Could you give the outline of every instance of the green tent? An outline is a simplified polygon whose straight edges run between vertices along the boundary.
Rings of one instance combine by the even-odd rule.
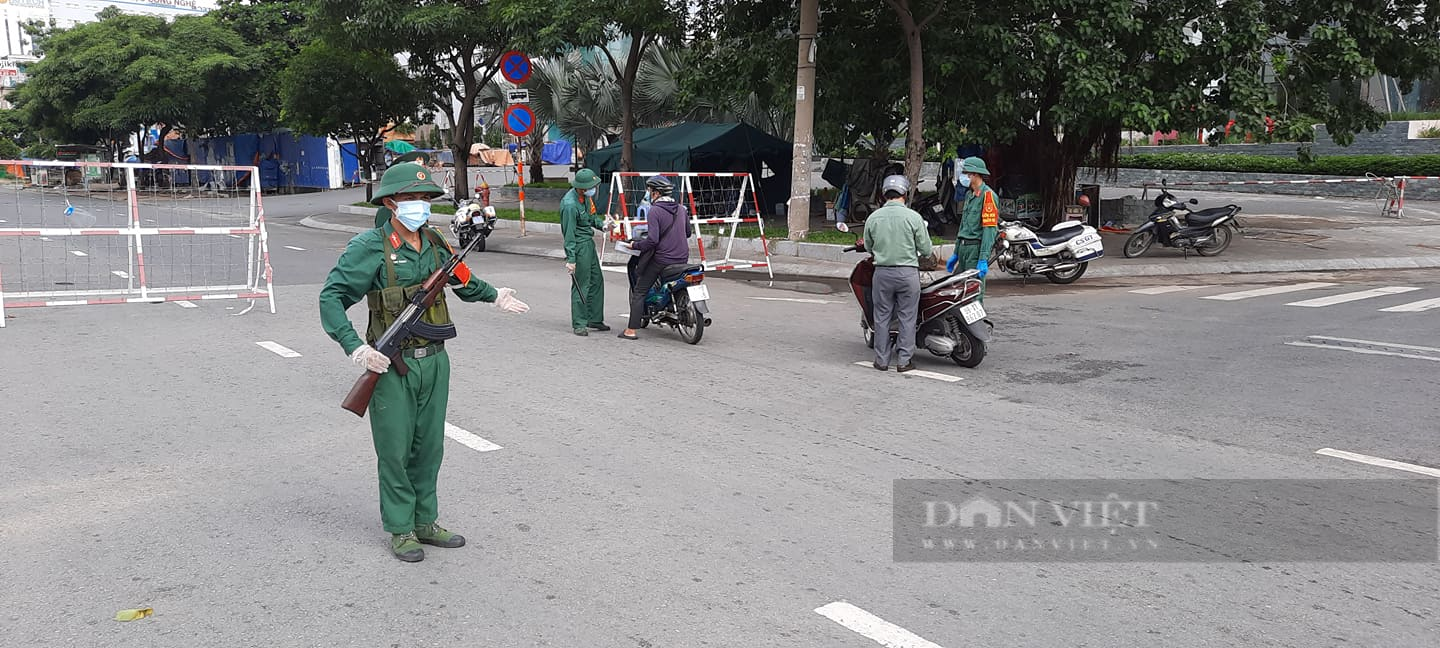
[[[416,147],[402,140],[392,140],[385,143],[385,148],[390,151],[399,155],[402,155],[410,152],[416,150]]]
[[[749,172],[757,181],[757,193],[764,211],[770,212],[775,204],[787,200],[790,188],[792,144],[743,123],[713,124],[684,122],[667,128],[645,128],[635,130],[634,169],[640,172],[676,171],[681,172]],[[606,178],[619,169],[623,143],[618,141],[609,146],[587,153],[584,165]]]

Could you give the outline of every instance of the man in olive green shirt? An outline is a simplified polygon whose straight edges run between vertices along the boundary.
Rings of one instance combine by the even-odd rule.
[[[926,224],[919,214],[905,206],[905,199],[909,192],[909,182],[905,176],[895,175],[883,179],[882,190],[887,203],[866,218],[865,229],[866,249],[873,255],[875,267],[872,282],[875,361],[872,365],[878,370],[887,370],[893,352],[899,364],[897,370],[902,373],[912,370],[920,291],[919,260],[933,251]],[[892,318],[898,320],[896,348],[892,349],[889,333]]]
[[[983,304],[985,281],[988,271],[988,261],[998,233],[999,208],[997,196],[984,180],[991,175],[984,161],[977,157],[970,157],[963,160],[958,183],[971,189],[963,207],[954,252],[947,265],[947,272],[977,270],[981,285],[979,301]]]

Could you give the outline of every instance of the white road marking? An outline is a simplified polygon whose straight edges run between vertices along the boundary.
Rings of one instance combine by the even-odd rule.
[[[463,429],[446,422],[444,425],[444,435],[455,441],[480,452],[489,452],[501,449],[503,448]]]
[[[625,273],[628,271],[627,268],[622,267],[610,266],[602,266],[602,270],[605,271],[619,273]]]
[[[1280,294],[1333,286],[1338,284],[1321,282],[1312,282],[1273,287],[1202,297],[1202,299],[1227,301],[1232,301],[1256,297]]]
[[[1287,304],[1288,306],[1311,307],[1322,307],[1377,297],[1416,291],[1421,289],[1416,287],[1400,287],[1392,286],[1360,291],[1301,301]]]
[[[69,253],[78,257],[85,257],[89,255],[83,251],[73,250]]]
[[[1128,291],[1132,293],[1147,295],[1156,295],[1190,290],[1211,287],[1208,285],[1195,285],[1191,286],[1162,286]]]
[[[188,301],[177,301],[173,303],[182,308],[198,308],[198,305]]]
[[[749,297],[749,299],[764,301],[789,302],[795,303],[818,304],[825,304],[838,303],[840,302],[818,299],[796,298],[764,297]]]
[[[1392,307],[1380,309],[1380,312],[1420,312],[1440,308],[1440,298],[1436,298],[1414,302]]]
[[[1335,337],[1327,336],[1313,335],[1306,338],[1311,339],[1315,339],[1373,345],[1412,350],[1440,353],[1440,348],[1420,346],[1396,343],[1373,341],[1358,339]]]
[[[226,235],[230,237],[230,238],[239,239],[243,238],[243,237],[239,235],[229,234],[231,235]]]
[[[259,346],[277,354],[284,358],[296,358],[301,357],[301,354],[272,341],[255,342]]]
[[[1370,355],[1378,355],[1435,361],[1440,361],[1440,357],[1425,356],[1370,349],[1361,349],[1355,348],[1296,341],[1284,343],[1287,345],[1301,347],[1317,348],[1344,351]]]
[[[125,279],[129,279],[130,277],[129,273],[125,271],[120,271],[112,271],[112,274],[120,278]]]
[[[298,247],[294,246],[290,246],[286,245],[288,246],[283,246],[287,249],[297,251],[306,251],[305,248]]]
[[[834,602],[816,609],[815,612],[887,648],[941,648],[940,646],[851,604],[843,602]]]
[[[1440,469],[1386,459],[1355,453],[1327,448],[1316,450],[1316,454],[1354,461],[1366,464],[1417,473],[1433,477],[1440,477]]]
[[[916,369],[902,375],[907,375],[928,378],[938,380],[945,382],[958,382],[963,381],[963,378],[950,375],[922,370]],[[855,365],[873,369],[873,362],[865,361],[854,362]]]

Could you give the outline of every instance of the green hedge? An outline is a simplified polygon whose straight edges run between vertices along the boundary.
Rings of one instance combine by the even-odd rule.
[[[1440,155],[1401,156],[1379,155],[1325,156],[1307,163],[1294,158],[1236,154],[1164,153],[1120,156],[1120,168],[1168,170],[1351,176],[1363,176],[1369,173],[1384,176],[1408,175],[1427,176],[1440,175]]]

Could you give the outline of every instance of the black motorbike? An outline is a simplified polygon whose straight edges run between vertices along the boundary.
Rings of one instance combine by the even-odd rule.
[[[475,245],[472,251],[483,252],[486,248],[486,240],[493,231],[498,217],[494,208],[483,204],[477,199],[455,200],[456,210],[452,225],[452,230],[460,241],[461,246],[467,245],[470,238],[478,237],[479,241]]]
[[[1155,210],[1147,217],[1147,221],[1133,232],[1125,242],[1123,253],[1126,258],[1136,258],[1142,256],[1158,241],[1162,246],[1180,249],[1187,254],[1192,250],[1203,256],[1216,256],[1228,248],[1234,235],[1244,226],[1237,217],[1242,208],[1233,204],[1222,207],[1193,211],[1189,206],[1198,204],[1198,200],[1180,201],[1162,183],[1162,189],[1154,202]]]

